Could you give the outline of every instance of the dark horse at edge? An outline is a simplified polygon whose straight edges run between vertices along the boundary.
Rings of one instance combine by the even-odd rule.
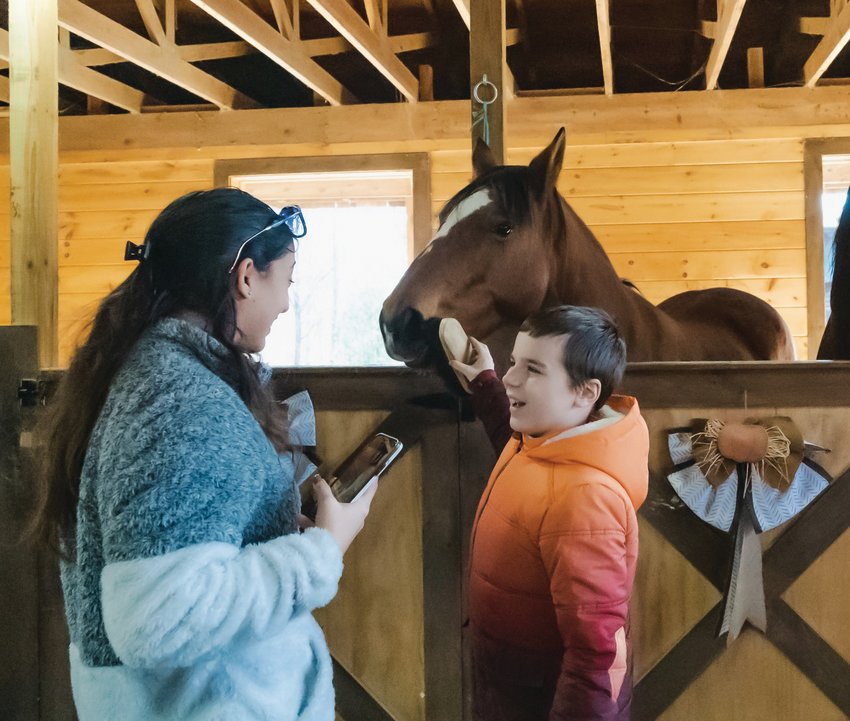
[[[830,302],[831,312],[817,354],[818,360],[850,360],[850,188],[847,194],[834,239],[834,255],[832,284],[830,294]]]
[[[444,365],[436,340],[436,326],[442,317],[456,317],[470,334],[489,344],[498,365],[504,370],[515,332],[526,316],[542,308],[559,304],[597,306],[613,315],[626,338],[629,361],[790,360],[794,358],[793,340],[788,327],[778,312],[760,298],[736,289],[720,288],[682,292],[656,306],[623,284],[598,240],[555,188],[565,151],[565,133],[562,128],[547,147],[527,166],[498,166],[488,146],[480,142],[473,154],[474,180],[447,203],[440,214],[440,227],[429,245],[418,255],[384,304],[379,322],[388,355],[411,366]]]

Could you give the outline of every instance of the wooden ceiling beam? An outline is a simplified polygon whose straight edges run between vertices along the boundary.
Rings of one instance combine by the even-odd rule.
[[[165,31],[167,39],[172,43],[175,43],[176,39],[177,15],[176,4],[176,0],[165,0]]]
[[[804,80],[807,87],[814,87],[823,74],[829,67],[850,39],[850,3],[843,6],[838,13],[832,16],[821,40],[804,65]]]
[[[78,0],[59,0],[59,24],[70,31],[183,88],[223,109],[258,107],[256,102],[233,88],[181,59],[173,46],[162,47],[140,36],[87,6]]]
[[[286,0],[270,0],[271,7],[280,33],[289,40],[295,40],[299,39],[295,32],[293,21],[288,8]],[[297,3],[299,0],[292,0]]]
[[[718,79],[740,19],[746,0],[718,0],[718,19],[713,29],[714,41],[706,65],[706,90],[716,89]]]
[[[261,53],[260,50],[246,41],[245,40],[181,45],[176,46],[180,57],[187,62],[195,62],[240,57]],[[346,39],[341,37],[333,37],[300,41],[299,46],[311,57],[340,54],[355,51]],[[423,49],[437,45],[439,40],[435,34],[427,32],[388,37],[389,41],[394,53],[400,53]],[[125,58],[102,48],[73,50],[81,64],[90,67],[128,62]],[[507,45],[517,44],[519,35],[517,29],[507,30]]]
[[[10,101],[10,93],[9,78],[5,76],[0,75],[0,101],[4,102],[8,104]]]
[[[410,102],[418,102],[418,80],[399,58],[394,54],[387,38],[374,32],[346,0],[306,0],[309,4],[339,32]]]
[[[106,76],[82,65],[72,51],[60,44],[58,50],[58,82],[62,84],[126,110],[132,113],[140,113],[145,94],[138,90]],[[0,59],[9,60],[9,35],[6,30],[0,29]]]
[[[223,24],[317,93],[332,105],[340,105],[357,101],[354,95],[312,59],[298,44],[286,39],[262,18],[238,0],[190,0],[196,5]]]
[[[606,95],[613,95],[613,65],[611,47],[611,33],[609,0],[596,0],[597,19],[600,49],[603,74],[603,82]]]
[[[141,18],[151,40],[160,45],[165,45],[169,43],[164,27],[152,0],[135,0],[137,8],[140,14]]]
[[[470,26],[470,0],[452,0],[459,14],[468,30]]]
[[[378,0],[363,0],[367,17],[368,24],[371,30],[377,34],[381,34],[386,35],[385,23],[384,23],[381,5]]]

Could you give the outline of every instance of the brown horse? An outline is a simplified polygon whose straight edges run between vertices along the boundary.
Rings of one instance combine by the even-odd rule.
[[[674,296],[656,306],[622,283],[597,239],[556,190],[565,150],[565,133],[562,128],[549,146],[526,166],[498,166],[487,146],[480,142],[473,154],[474,180],[447,203],[440,214],[440,228],[426,249],[415,259],[383,306],[380,323],[388,355],[414,366],[442,364],[435,349],[435,327],[441,317],[456,317],[470,334],[489,344],[499,369],[504,369],[516,330],[527,315],[541,308],[559,304],[597,306],[613,315],[626,338],[629,361],[691,360],[787,360],[795,357],[789,328],[775,309],[753,295],[729,288],[689,291]]]
[[[850,189],[847,194],[834,239],[833,274],[830,295],[830,315],[817,354],[819,360],[829,359],[834,360],[850,360]]]

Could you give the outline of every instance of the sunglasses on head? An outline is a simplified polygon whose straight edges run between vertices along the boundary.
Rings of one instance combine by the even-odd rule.
[[[239,263],[243,251],[247,244],[258,236],[267,231],[285,224],[291,236],[296,239],[303,237],[306,233],[306,224],[300,207],[296,205],[283,207],[278,214],[278,218],[259,231],[250,236],[240,245],[234,260],[227,273],[231,274]]]

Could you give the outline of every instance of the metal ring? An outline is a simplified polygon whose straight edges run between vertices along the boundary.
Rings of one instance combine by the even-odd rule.
[[[498,88],[491,82],[487,80],[487,76],[484,75],[482,80],[475,85],[473,89],[473,97],[480,105],[489,105],[496,101],[499,93]],[[478,92],[481,86],[490,86],[493,90],[493,98],[489,100],[482,100],[479,96]]]

